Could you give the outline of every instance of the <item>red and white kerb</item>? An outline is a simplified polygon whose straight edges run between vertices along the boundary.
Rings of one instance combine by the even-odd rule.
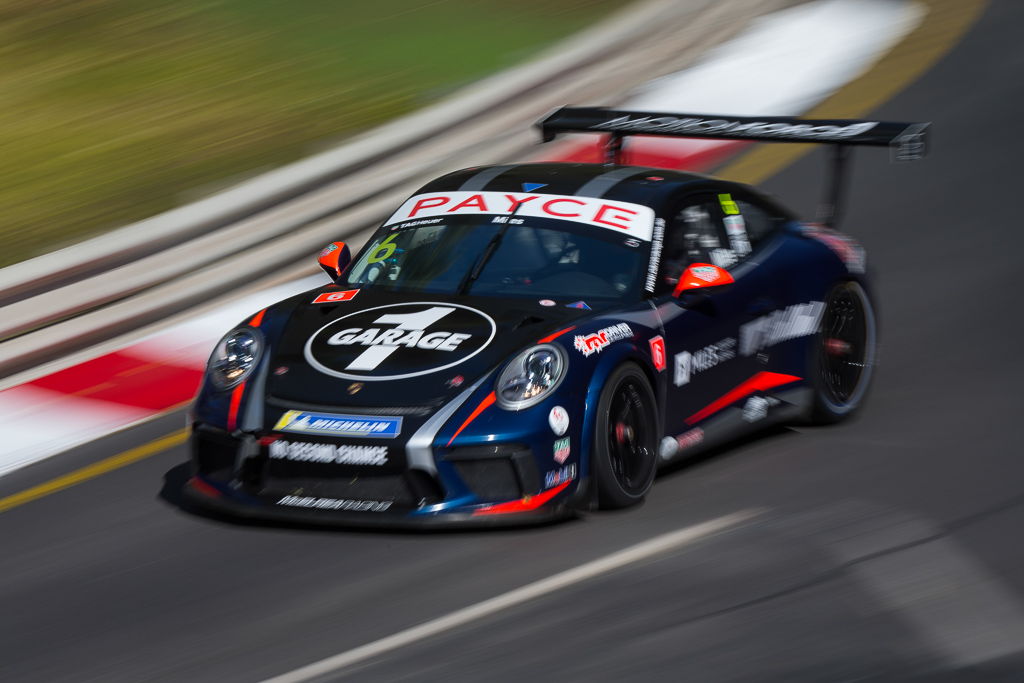
[[[450,215],[507,215],[515,212],[517,217],[548,218],[575,222],[616,231],[641,240],[651,241],[655,212],[649,207],[637,204],[591,197],[525,193],[452,191],[416,195],[405,202],[388,220],[385,225],[423,218]]]

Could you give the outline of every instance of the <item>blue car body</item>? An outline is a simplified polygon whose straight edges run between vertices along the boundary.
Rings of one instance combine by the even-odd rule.
[[[820,400],[822,351],[842,356],[861,340],[860,360],[871,366],[874,336],[862,250],[852,239],[821,226],[809,225],[754,188],[710,177],[654,168],[584,164],[526,164],[462,170],[429,183],[385,223],[335,282],[280,302],[238,324],[261,346],[245,381],[228,388],[207,376],[192,411],[193,477],[186,489],[194,501],[232,515],[359,525],[407,526],[519,523],[560,518],[601,504],[608,482],[631,467],[663,466],[766,425],[808,417]],[[565,359],[560,376],[537,402],[522,409],[503,408],[500,378],[514,357],[539,345],[547,348],[545,359]],[[835,288],[856,286],[870,318],[853,341],[830,337],[822,319]],[[462,253],[450,247],[437,268],[408,254],[434,247],[456,229],[464,240],[478,240],[466,267],[454,268]],[[621,380],[623,367],[631,368],[632,404],[617,405],[607,383]],[[639,461],[597,468],[598,457],[614,447],[637,450]],[[532,249],[547,248],[569,231],[545,267],[515,263]],[[650,239],[633,239],[627,221],[649,207]],[[732,280],[727,286],[681,286],[694,275]],[[626,425],[601,408],[602,398],[620,412],[633,410]],[[618,501],[613,506],[640,501],[650,481]],[[440,284],[450,271],[461,276],[460,284]],[[436,320],[401,337],[416,326],[403,320]],[[616,243],[586,244],[591,233]],[[417,267],[424,277],[399,285]],[[599,260],[601,265],[585,261],[584,246]],[[655,407],[646,407],[646,381]]]

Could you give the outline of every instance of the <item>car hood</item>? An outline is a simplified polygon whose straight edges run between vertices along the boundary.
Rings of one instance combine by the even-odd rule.
[[[571,301],[471,297],[362,291],[348,299],[334,286],[299,295],[280,305],[291,309],[279,337],[271,343],[271,360],[267,381],[268,399],[293,406],[439,406],[525,347],[560,330],[581,325],[600,311],[570,307]]]

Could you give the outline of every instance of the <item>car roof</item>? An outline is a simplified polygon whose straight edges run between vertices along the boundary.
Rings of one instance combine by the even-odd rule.
[[[459,191],[532,192],[544,194],[596,197],[651,206],[656,215],[668,218],[679,206],[674,202],[680,195],[689,192],[734,192],[756,198],[779,215],[797,220],[797,214],[775,199],[752,186],[704,174],[652,167],[593,163],[553,163],[543,162],[473,167],[456,171],[440,177],[423,186],[416,194]]]
[[[597,197],[643,204],[658,210],[661,204],[684,186],[719,185],[725,181],[700,174],[638,166],[610,165],[579,163],[529,163],[468,168],[445,175],[425,185],[419,192],[461,191],[531,192],[575,196]]]

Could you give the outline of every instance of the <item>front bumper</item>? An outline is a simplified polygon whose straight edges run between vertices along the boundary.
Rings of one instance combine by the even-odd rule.
[[[422,529],[448,529],[510,527],[536,525],[564,520],[573,517],[577,511],[576,505],[562,502],[529,511],[490,515],[480,515],[473,512],[453,510],[431,514],[410,514],[406,512],[353,512],[300,507],[281,506],[257,500],[247,499],[227,492],[197,476],[187,481],[183,493],[188,501],[206,510],[235,518],[257,521],[277,521],[297,524],[351,528]]]
[[[264,442],[252,435],[230,434],[208,426],[196,425],[191,438],[193,476],[183,490],[188,501],[209,510],[235,517],[357,527],[415,528],[444,527],[485,527],[539,524],[569,517],[586,504],[585,485],[575,478],[546,488],[529,447],[518,444],[497,444],[481,447],[437,449],[435,453],[436,473],[404,466],[387,469],[368,467],[345,467],[271,460]]]

